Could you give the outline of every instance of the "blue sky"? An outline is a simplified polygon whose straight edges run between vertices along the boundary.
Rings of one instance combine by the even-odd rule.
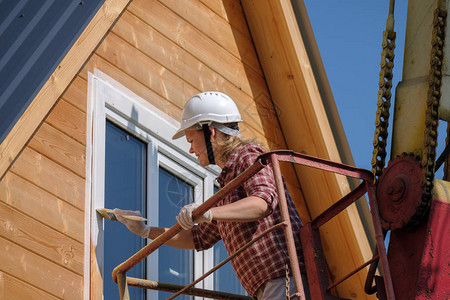
[[[380,66],[382,33],[385,29],[389,8],[389,0],[364,1],[358,0],[304,0],[327,75],[352,153],[356,166],[370,170],[373,148],[372,144],[375,127],[375,118]],[[389,133],[391,133],[395,89],[402,76],[402,71],[407,9],[407,0],[396,0],[394,13],[395,21],[394,30],[397,34],[394,64],[394,73],[389,126]],[[440,121],[437,155],[439,156],[444,147],[446,124]],[[435,177],[441,179],[444,173],[440,168]],[[388,138],[388,152],[391,144],[391,134]],[[390,158],[388,153],[386,164]]]
[[[356,166],[370,170],[373,148],[372,144],[375,127],[375,118],[380,66],[382,34],[386,27],[386,21],[389,9],[389,0],[364,1],[358,0],[304,0],[327,75],[355,162]],[[394,64],[394,89],[401,80],[407,9],[407,0],[397,0],[395,4],[395,24],[394,29],[397,34]],[[391,119],[389,127],[392,131],[392,119],[394,100],[394,92],[391,101]],[[388,136],[388,147],[389,149],[391,136]]]

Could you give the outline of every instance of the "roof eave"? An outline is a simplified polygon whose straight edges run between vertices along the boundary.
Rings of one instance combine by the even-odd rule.
[[[33,100],[12,128],[0,145],[0,180],[1,180],[44,119],[98,45],[127,6],[131,0],[106,0],[92,19],[58,66],[57,67]]]

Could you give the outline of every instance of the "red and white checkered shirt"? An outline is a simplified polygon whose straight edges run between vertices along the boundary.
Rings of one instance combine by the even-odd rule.
[[[267,166],[260,171],[220,202],[218,206],[228,204],[250,196],[256,196],[265,200],[272,209],[272,214],[260,220],[252,222],[224,222],[214,220],[210,223],[202,223],[192,228],[195,246],[198,251],[210,248],[217,242],[222,239],[229,254],[236,252],[239,248],[264,231],[281,221],[280,211],[274,178],[271,166]],[[239,280],[250,296],[254,296],[258,288],[266,281],[285,276],[285,265],[290,263],[283,229],[280,227],[265,236],[253,244],[243,252],[232,260],[232,264]],[[264,150],[258,145],[248,144],[233,151],[217,180],[222,188],[224,186],[251,165]],[[285,185],[287,202],[295,241],[300,262],[303,264],[299,235],[299,229],[302,224],[299,215]]]

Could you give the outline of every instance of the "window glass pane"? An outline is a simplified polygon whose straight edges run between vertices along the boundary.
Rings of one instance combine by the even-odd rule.
[[[109,122],[106,123],[105,174],[105,208],[117,208],[129,210],[139,210],[141,214],[145,214],[146,190],[146,153],[147,151],[146,144]],[[130,257],[145,245],[146,240],[130,232],[124,225],[119,222],[105,220],[104,241],[104,299],[120,299],[117,284],[113,282],[111,275],[114,268],[121,263]],[[141,278],[145,278],[145,261],[143,261],[127,272],[127,276]],[[129,287],[130,299],[145,299],[145,290],[140,288],[133,287]]]
[[[238,280],[230,261],[223,266],[214,272],[214,290],[226,292],[235,294],[248,295]],[[224,260],[229,256],[224,245],[222,241],[220,241],[214,245],[214,266],[218,264]],[[218,189],[214,186],[214,193],[216,193]]]
[[[159,170],[159,226],[164,227],[172,227],[176,222],[176,217],[183,206],[193,202],[194,196],[194,188],[184,181],[165,170],[161,168]],[[164,245],[159,248],[158,257],[159,262],[158,281],[185,286],[193,281],[193,250],[178,249]],[[159,299],[165,299],[173,294],[164,292],[159,292]],[[176,299],[192,299],[192,297],[185,295],[181,295]]]

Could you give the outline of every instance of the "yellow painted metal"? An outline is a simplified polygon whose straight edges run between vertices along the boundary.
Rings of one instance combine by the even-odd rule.
[[[450,64],[450,44],[447,42],[445,45],[444,50],[445,54],[444,57],[442,86],[441,88],[442,94],[439,109],[439,115],[440,119],[445,121],[450,122]],[[446,2],[447,8],[450,7],[450,0],[440,0]],[[450,32],[449,25],[450,27],[450,22],[447,21],[447,27],[446,32],[448,33]]]
[[[434,179],[433,184],[433,197],[434,199],[438,199],[443,202],[448,203],[450,203],[450,198],[449,194],[450,188],[450,182],[448,181],[441,180],[437,179]]]
[[[402,81],[398,85],[396,89],[393,123],[391,158],[400,155],[404,152],[417,154],[421,156],[423,150],[425,138],[424,134],[425,130],[425,123],[427,104],[428,78],[428,74],[430,66],[430,59],[433,13],[437,6],[437,1],[410,0],[408,4],[408,12],[407,16],[408,20],[406,31]]]

